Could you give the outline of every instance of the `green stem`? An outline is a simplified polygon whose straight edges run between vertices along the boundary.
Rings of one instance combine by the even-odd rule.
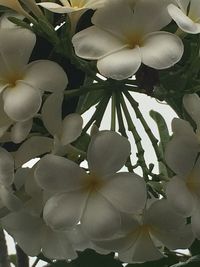
[[[16,245],[17,261],[17,267],[29,267],[29,259],[28,257],[18,245]]]
[[[124,124],[122,113],[120,105],[120,103],[119,98],[120,100],[119,94],[116,94],[116,106],[117,116],[119,127],[119,131],[122,135],[123,136],[127,138],[128,138]],[[133,172],[134,167],[131,161],[131,157],[129,156],[125,165],[127,168],[129,172]]]
[[[142,168],[144,178],[147,182],[149,180],[148,175],[149,171],[145,161],[144,154],[145,151],[144,150],[142,146],[141,139],[140,135],[139,135],[135,126],[134,125],[124,99],[122,93],[120,93],[120,102],[126,119],[128,126],[128,130],[131,131],[132,134],[134,138],[136,146],[138,151],[136,155],[137,155],[138,159],[139,166]]]
[[[116,127],[116,96],[114,92],[112,95],[111,113],[111,131],[115,131]]]
[[[0,229],[0,267],[10,267],[10,264],[8,256],[7,246],[5,236],[3,229]]]
[[[96,107],[96,109],[94,113],[88,122],[85,126],[82,131],[82,134],[87,132],[87,131],[94,122],[96,122],[97,127],[99,127],[101,122],[107,106],[110,98],[110,96],[105,96],[98,104]]]
[[[86,86],[81,86],[80,88],[71,90],[67,90],[64,92],[65,96],[70,97],[74,97],[82,95],[87,93],[88,92],[94,91],[103,90],[105,89],[105,85],[103,84],[100,85],[96,84],[98,85]]]
[[[35,262],[33,263],[32,267],[36,267],[37,263],[38,264],[40,260],[39,258],[36,258]]]
[[[148,136],[151,142],[155,152],[157,158],[159,162],[161,162],[166,165],[165,161],[159,149],[158,144],[158,140],[154,135],[151,130],[143,116],[138,106],[138,102],[136,102],[134,98],[133,98],[129,92],[125,92],[124,90],[124,94],[128,100],[135,112],[136,116],[140,121]]]

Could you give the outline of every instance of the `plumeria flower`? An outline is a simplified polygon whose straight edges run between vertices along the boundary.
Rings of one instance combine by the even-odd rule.
[[[153,202],[148,209],[144,210],[142,216],[137,219],[132,216],[124,215],[122,222],[122,232],[118,236],[113,239],[95,242],[97,245],[110,251],[118,251],[119,259],[124,262],[133,263],[137,262],[139,263],[149,261],[157,260],[164,257],[163,250],[164,246],[169,249],[188,248],[192,243],[194,239],[191,229],[191,225],[186,225],[185,219],[181,216],[177,215],[171,208],[166,200],[162,199]]]
[[[102,131],[92,137],[91,141],[88,148],[87,157],[90,173],[88,173],[75,163],[65,158],[54,155],[46,155],[38,162],[35,173],[36,180],[41,188],[55,194],[49,199],[45,205],[43,214],[45,222],[54,229],[67,229],[72,228],[80,222],[84,231],[95,239],[111,236],[119,229],[121,220],[120,211],[131,213],[139,210],[144,207],[146,199],[146,189],[144,180],[136,174],[120,172],[116,173],[125,163],[130,153],[130,145],[127,139],[112,131]]]
[[[14,181],[14,160],[10,153],[5,150],[5,149],[0,147],[0,203],[1,201],[0,206],[2,207],[6,207],[10,210],[14,211],[19,209],[20,207],[21,209],[21,202],[13,193],[11,189],[11,186]]]
[[[176,4],[170,4],[167,8],[169,13],[172,18],[177,24],[179,28],[183,31],[188,33],[195,34],[200,33],[200,7],[199,0],[175,0]]]
[[[83,118],[78,114],[74,113],[68,114],[62,121],[62,110],[63,92],[52,94],[47,98],[43,105],[42,110],[42,118],[44,125],[53,138],[46,137],[42,136],[34,136],[28,139],[23,143],[15,154],[15,164],[16,168],[18,168],[30,160],[46,153],[50,153],[62,156],[74,151],[80,152],[70,144],[76,140],[81,134],[82,130]],[[16,134],[14,131],[13,135]],[[13,131],[16,129],[14,127]]]
[[[120,0],[118,1],[110,1],[102,8],[97,10],[92,18],[92,22],[94,26],[88,28],[74,35],[72,39],[76,54],[80,57],[91,60],[97,60],[97,67],[100,73],[104,76],[119,80],[125,79],[136,73],[142,63],[156,69],[164,69],[172,66],[179,61],[183,53],[183,44],[179,37],[167,32],[158,31],[169,23],[171,19],[166,9],[166,4],[164,1],[150,0],[149,1],[143,0],[136,2],[134,12],[128,3]],[[121,20],[118,18],[124,18]]]
[[[53,12],[58,13],[62,13],[83,12],[87,11],[89,9],[96,9],[103,6],[106,0],[65,0],[60,0],[61,4],[61,5],[56,3],[50,2],[45,2],[39,3],[37,4]]]
[[[10,29],[0,29],[0,36],[1,40],[0,47],[0,84],[0,90],[3,100],[3,107],[6,114],[12,121],[23,122],[32,119],[35,114],[37,113],[41,106],[42,100],[42,95],[43,91],[55,92],[64,90],[68,82],[66,74],[62,68],[55,62],[47,60],[40,60],[34,61],[28,64],[28,61],[36,41],[36,36],[30,30],[19,28],[14,28]]]

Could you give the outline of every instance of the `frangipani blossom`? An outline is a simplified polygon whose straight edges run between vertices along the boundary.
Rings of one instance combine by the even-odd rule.
[[[65,13],[80,12],[82,13],[89,9],[96,9],[103,6],[105,1],[108,1],[106,0],[65,0],[60,0],[60,1],[62,5],[52,2],[45,2],[39,3],[37,4],[53,12],[58,13]]]
[[[42,158],[37,165],[35,173],[35,177],[40,187],[55,194],[49,199],[45,205],[43,214],[45,222],[54,229],[66,229],[73,228],[80,220],[84,231],[91,237],[95,239],[111,236],[119,230],[121,221],[120,211],[131,213],[136,212],[144,207],[146,199],[146,189],[144,180],[136,174],[130,173],[116,173],[125,163],[130,153],[130,145],[127,139],[114,132],[108,131],[102,131],[92,137],[88,150],[87,156],[90,173],[87,173],[75,163],[65,158],[53,155],[47,155]]]
[[[169,13],[172,18],[177,24],[179,28],[183,31],[188,33],[195,34],[200,33],[200,9],[199,0],[176,0],[176,4],[170,4],[167,9]]]
[[[36,36],[30,30],[19,28],[13,28],[11,29],[1,29],[0,32],[0,91],[2,95],[4,111],[11,120],[19,122],[30,120],[37,112],[40,108],[42,101],[42,95],[43,91],[48,91],[52,92],[65,90],[68,80],[66,74],[62,68],[55,62],[47,60],[38,60],[27,64],[36,41]]]
[[[165,256],[162,252],[165,245],[168,249],[187,248],[192,244],[194,237],[191,230],[191,225],[186,225],[185,219],[181,216],[177,215],[170,207],[167,201],[163,199],[155,201],[148,209],[144,211],[140,219],[133,218],[135,216],[128,216],[124,214],[124,218],[122,220],[122,232],[113,239],[101,241],[95,241],[95,244],[110,251],[117,251],[121,261],[130,263],[151,261],[160,259]]]
[[[92,22],[94,26],[88,28],[74,35],[72,39],[76,54],[80,57],[91,60],[97,60],[97,67],[100,73],[104,76],[119,80],[125,79],[136,73],[142,63],[156,69],[164,69],[172,66],[179,61],[183,53],[183,44],[179,37],[167,32],[158,31],[169,23],[171,19],[166,9],[166,4],[164,1],[150,0],[149,1],[143,0],[136,2],[134,12],[128,3],[120,0],[118,1],[110,1],[102,8],[96,11],[92,18]],[[118,18],[123,18],[122,20]]]

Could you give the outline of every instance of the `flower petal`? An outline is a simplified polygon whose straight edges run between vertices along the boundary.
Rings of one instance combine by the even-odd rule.
[[[35,89],[29,85],[22,83],[24,82],[19,82],[15,85],[17,86],[7,88],[3,93],[4,109],[8,116],[12,119],[16,121],[24,121],[30,119],[39,111],[42,101],[41,94],[39,90]]]
[[[192,118],[199,128],[200,126],[200,99],[198,95],[196,94],[185,94],[183,98],[183,103],[184,107],[188,113]]]
[[[42,6],[42,7],[47,9],[52,12],[57,13],[63,14],[66,13],[74,12],[75,10],[76,9],[72,7],[71,8],[68,2],[68,4],[69,6],[64,6],[54,3],[45,2],[41,3],[38,3],[38,5]]]
[[[125,44],[122,41],[111,34],[94,26],[88,28],[81,31],[73,36],[72,41],[73,44],[75,49],[75,53],[80,57],[87,59],[94,60],[98,59],[113,52],[117,51],[123,48]]]
[[[12,184],[14,180],[14,162],[13,158],[10,153],[5,150],[5,149],[0,147],[0,183],[1,185],[8,186]]]
[[[123,262],[134,263],[139,263],[149,261],[157,260],[163,257],[164,255],[157,249],[152,240],[148,231],[142,230],[141,230],[139,235],[132,246],[127,250],[123,252],[119,252],[119,259],[123,261]]]
[[[41,229],[42,223],[41,219],[40,219],[22,211],[18,212],[12,213],[2,219],[2,224],[3,226],[10,235],[14,237],[15,240],[18,244],[27,254],[31,256],[35,256],[39,254],[41,249],[41,242],[42,234]]]
[[[35,176],[36,180],[40,187],[48,191],[55,192],[72,191],[83,187],[84,183],[83,182],[84,177],[86,176],[86,172],[75,163],[74,162],[62,157],[50,154],[45,156],[41,159],[37,165],[35,172]]]
[[[195,199],[187,187],[185,181],[182,181],[184,180],[177,176],[173,178],[170,181],[167,185],[166,189],[167,199],[172,208],[174,208],[174,211],[181,215],[186,217],[191,216],[193,210],[195,206]]]
[[[44,103],[42,109],[42,118],[44,125],[51,135],[53,136],[59,133],[60,133],[62,125],[62,106],[63,98],[64,96],[62,92],[58,93],[54,93],[49,96]]]
[[[158,32],[154,32],[146,35],[143,40],[143,44],[140,50],[141,51],[142,61],[145,65],[149,66],[156,69],[163,69],[171,67],[177,63],[181,58],[183,54],[184,48],[183,44],[180,38],[175,35],[171,33],[165,32],[160,32],[162,31]]]
[[[33,122],[33,120],[31,119],[28,120],[20,122],[16,122],[11,129],[11,138],[12,142],[17,143],[21,143],[28,135],[31,130]]]
[[[43,235],[42,246],[42,251],[45,256],[50,259],[66,260],[67,259],[73,260],[74,259],[78,256],[76,252],[71,245],[67,235],[65,232],[52,231],[51,229],[47,228],[46,228]]]
[[[81,220],[82,226],[84,230],[88,235],[90,238],[95,239],[102,239],[110,237],[119,230],[121,221],[119,212],[100,194],[98,193],[94,193],[89,196],[83,215]]]
[[[128,173],[119,173],[110,177],[108,182],[106,183],[104,187],[100,189],[100,193],[104,195],[104,197],[110,201],[115,207],[117,209],[123,212],[132,213],[137,212],[143,209],[145,205],[147,196],[146,189],[146,185],[143,179],[137,175],[136,174]]]
[[[177,24],[179,28],[185,32],[189,33],[196,34],[200,32],[200,24],[198,23],[196,23],[185,14],[183,13],[181,9],[172,4],[170,4],[167,8],[169,13],[172,18]]]
[[[196,238],[200,240],[200,225],[199,223],[200,219],[200,215],[199,202],[197,206],[194,210],[191,217],[191,222],[192,230]]]
[[[169,231],[176,230],[184,226],[186,222],[184,217],[183,217],[175,212],[169,203],[166,199],[162,199],[162,200],[155,201],[150,207],[145,214],[145,220],[144,218],[145,223],[150,224],[157,228],[161,230]],[[170,220],[167,218],[171,218]]]
[[[130,153],[130,144],[127,138],[120,136],[118,133],[110,131],[101,131],[93,136],[89,145],[87,155],[89,167],[91,171],[100,175],[109,175],[113,174],[119,170],[123,167]]]
[[[180,229],[177,228],[176,230],[172,231],[154,231],[153,233],[156,237],[159,240],[169,249],[173,250],[178,249],[185,249],[190,247],[194,240],[194,236],[191,229],[191,225],[184,225],[186,226]]]
[[[120,50],[112,53],[99,59],[97,63],[97,67],[100,73],[106,77],[107,77],[118,80],[126,79],[136,73],[136,72],[139,68],[141,64],[141,57],[140,52],[138,47],[137,47],[133,49],[125,48]]]
[[[21,166],[25,163],[32,159],[33,159],[48,152],[50,152],[53,146],[53,140],[50,138],[38,136],[34,136],[28,139],[20,146],[15,155],[15,167],[17,168]]]
[[[71,228],[78,224],[81,218],[85,205],[88,196],[87,192],[81,191],[73,191],[75,192],[64,193],[58,194],[50,198],[46,203],[44,207],[44,211],[43,213],[44,219],[49,226],[54,229],[59,230],[66,230]]]
[[[0,196],[2,203],[3,201],[4,206],[8,208],[11,211],[16,211],[22,208],[22,203],[20,199],[18,198],[10,191],[5,187],[4,186],[0,186]]]
[[[8,30],[6,29],[1,29],[0,34],[0,40],[1,38],[0,47],[0,68],[1,78],[3,75],[6,79],[7,78],[11,75],[12,76],[18,74],[22,74],[21,71],[23,71],[24,67],[27,63],[29,59],[36,42],[36,37],[34,33],[29,30],[19,27],[21,28],[13,28]]]
[[[25,82],[30,85],[37,89],[44,91],[48,91],[52,92],[63,91],[66,87],[68,83],[68,79],[66,74],[62,67],[55,62],[48,60],[38,60],[29,64],[26,68],[25,73],[23,77],[24,82]]]
[[[62,123],[62,127],[60,139],[62,145],[66,145],[69,144],[74,141],[81,135],[82,129],[83,121],[82,117],[78,114],[74,113],[71,113],[65,117]]]

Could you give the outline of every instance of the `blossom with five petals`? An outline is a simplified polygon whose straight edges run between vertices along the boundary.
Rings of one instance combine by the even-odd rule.
[[[48,200],[44,208],[43,216],[47,224],[55,229],[66,229],[74,227],[80,220],[83,229],[89,236],[95,239],[111,236],[120,228],[121,218],[120,211],[131,213],[136,212],[144,207],[146,199],[146,189],[144,180],[137,175],[132,173],[116,172],[122,168],[126,161],[130,153],[130,145],[127,139],[112,131],[102,131],[93,136],[88,149],[87,156],[90,173],[87,173],[75,163],[67,159],[53,155],[47,155],[42,158],[37,165],[35,172],[35,177],[40,187],[55,194]]]
[[[102,8],[97,10],[92,18],[92,22],[94,25],[74,35],[72,39],[76,54],[80,57],[91,60],[97,60],[97,67],[100,73],[104,76],[119,80],[125,79],[136,73],[142,63],[156,69],[164,69],[172,66],[179,61],[183,53],[183,44],[179,37],[173,34],[159,30],[168,24],[171,20],[166,8],[166,3],[162,1],[152,0],[147,1],[143,0],[136,2],[134,12],[128,3],[120,0],[118,1],[110,1]]]

